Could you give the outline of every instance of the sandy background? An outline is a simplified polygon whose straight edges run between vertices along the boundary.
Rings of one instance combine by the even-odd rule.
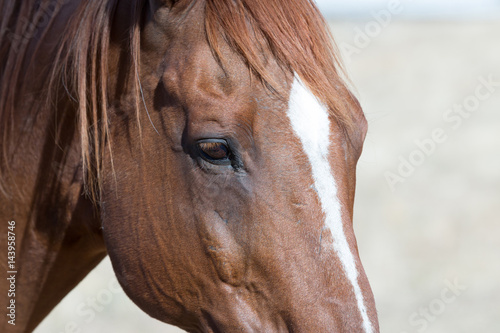
[[[417,332],[467,332],[496,333],[500,331],[500,85],[486,98],[480,79],[491,77],[500,83],[500,22],[393,22],[378,31],[374,28],[366,45],[356,46],[357,29],[370,28],[366,21],[354,23],[334,23],[332,28],[338,44],[345,52],[346,64],[370,124],[370,128],[362,158],[359,164],[355,222],[360,254],[375,294],[382,332],[410,333]],[[50,314],[35,332],[39,333],[86,332],[180,332],[149,317],[134,306],[123,293],[115,288],[115,280],[108,258]],[[392,190],[386,179],[386,172],[397,174],[401,159],[411,158],[420,164]],[[468,103],[475,109],[468,118],[461,117],[461,123],[444,121],[443,117],[453,106]],[[446,136],[446,141],[435,144],[435,149],[423,158],[414,140],[427,141],[436,129]],[[476,89],[483,93],[478,105],[473,105]],[[459,285],[451,291],[449,284]],[[358,47],[355,54],[350,46]]]

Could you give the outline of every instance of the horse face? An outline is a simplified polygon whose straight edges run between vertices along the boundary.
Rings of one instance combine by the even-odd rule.
[[[141,86],[144,96],[144,104],[137,122],[133,100],[125,95],[112,111],[111,124],[112,159],[108,156],[108,170],[103,189],[103,225],[108,251],[118,278],[125,291],[136,304],[153,317],[179,326],[189,331],[219,332],[338,331],[360,331],[372,324],[366,318],[374,316],[370,289],[358,258],[351,222],[356,158],[340,130],[327,111],[298,79],[278,66],[268,54],[268,71],[284,94],[275,94],[252,76],[244,62],[226,45],[222,47],[222,66],[216,59],[206,40],[203,24],[203,6],[196,2],[186,7],[159,6],[145,26],[141,38]]]

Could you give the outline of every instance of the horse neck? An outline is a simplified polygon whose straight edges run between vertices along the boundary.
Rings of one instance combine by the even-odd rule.
[[[68,102],[62,102],[56,107],[43,107],[39,94],[33,92],[38,88],[28,91],[22,91],[22,101],[14,108],[8,145],[8,167],[2,170],[3,184],[7,193],[0,194],[0,215],[2,221],[15,221],[16,247],[16,326],[9,326],[9,331],[16,332],[32,331],[50,310],[106,255],[100,229],[100,221],[91,202],[82,193],[81,151],[75,111]],[[7,331],[6,321],[1,321],[0,331]],[[0,297],[2,304],[6,304],[7,293],[3,293]],[[9,290],[3,287],[7,280],[2,279],[2,290]],[[24,77],[31,77],[29,72]]]

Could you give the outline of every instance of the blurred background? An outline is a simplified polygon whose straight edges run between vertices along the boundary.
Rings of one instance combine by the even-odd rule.
[[[375,296],[382,332],[411,333],[415,332],[500,333],[500,0],[358,0],[354,1],[316,0],[328,20],[356,92],[363,106],[370,126],[363,154],[358,166],[358,179],[354,221],[360,254]],[[107,258],[74,290],[58,306],[34,332],[38,333],[91,332],[183,332],[150,318],[135,306],[118,287]]]

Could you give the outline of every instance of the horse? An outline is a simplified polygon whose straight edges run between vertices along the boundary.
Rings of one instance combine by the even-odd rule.
[[[1,270],[9,279],[2,278],[0,298],[3,310],[1,332],[26,332],[34,330],[60,300],[108,254],[118,281],[129,298],[149,316],[191,332],[379,332],[374,298],[360,260],[352,223],[357,163],[368,126],[361,107],[351,90],[326,23],[312,0],[105,0],[101,1],[63,0],[1,0],[0,45],[0,134]]]

